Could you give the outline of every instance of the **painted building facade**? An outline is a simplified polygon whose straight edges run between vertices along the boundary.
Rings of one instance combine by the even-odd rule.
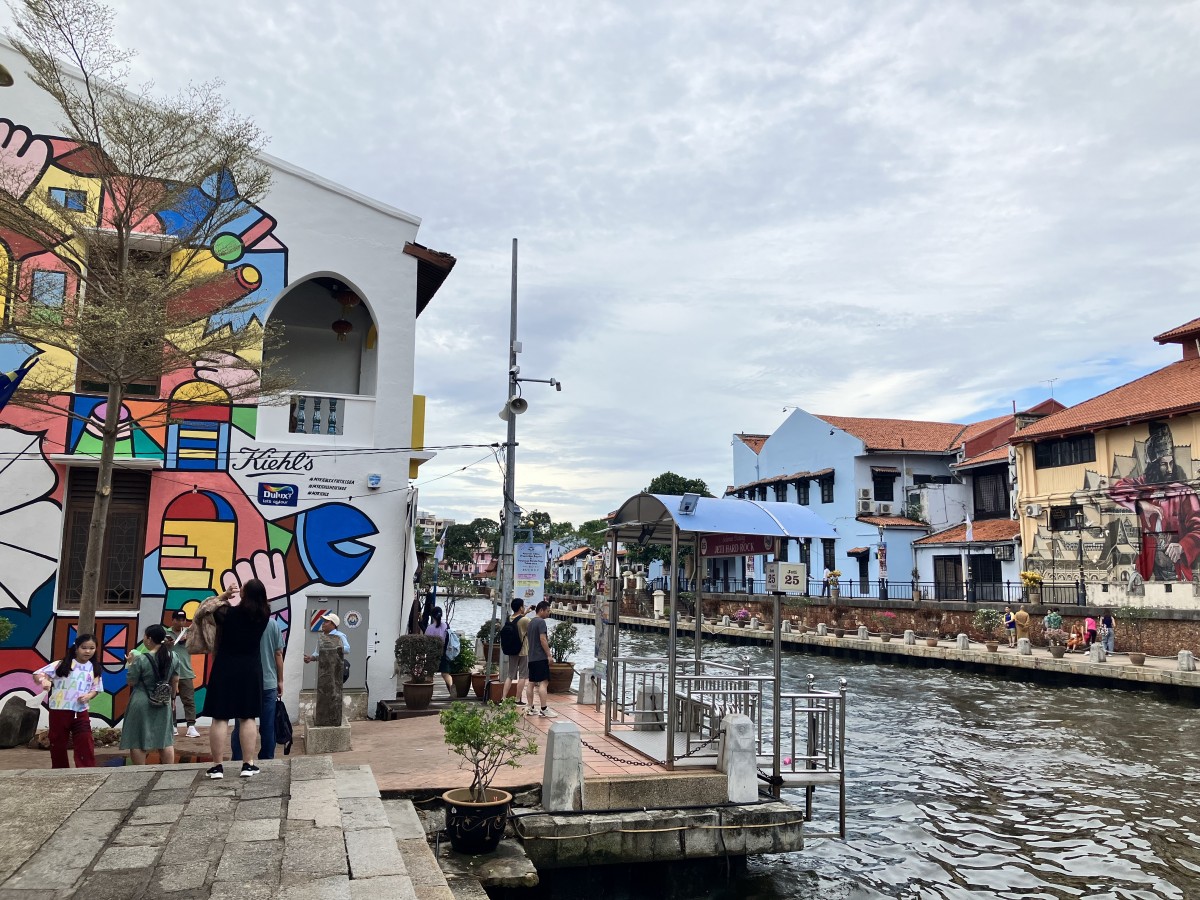
[[[1038,421],[1015,435],[1015,460],[1020,486],[1018,506],[1026,568],[1043,573],[1045,580],[1065,586],[1057,602],[1072,602],[1081,573],[1086,600],[1093,605],[1143,604],[1155,607],[1193,607],[1200,603],[1200,439],[1200,318],[1154,337],[1159,344],[1182,351],[1181,358],[1159,370]]]
[[[352,676],[346,687],[377,698],[395,696],[391,649],[413,598],[415,495],[408,480],[431,454],[421,451],[423,400],[412,397],[416,318],[450,271],[454,259],[415,244],[420,219],[270,157],[274,185],[259,205],[245,204],[237,221],[203,250],[222,272],[207,327],[262,331],[282,325],[286,341],[281,362],[296,380],[288,397],[272,405],[230,399],[231,378],[245,375],[215,359],[163,375],[144,395],[124,401],[97,627],[104,691],[92,704],[93,722],[119,725],[129,700],[124,663],[147,625],[168,621],[173,610],[190,611],[229,582],[261,578],[286,637],[284,699],[296,717],[302,686],[313,686],[316,672],[301,659],[316,641],[310,633],[319,610],[337,610],[351,643]],[[16,628],[0,651],[0,694],[38,695],[29,673],[63,654],[74,634],[105,397],[79,375],[54,396],[59,415],[9,405],[0,415],[0,611]],[[10,47],[0,43],[0,60],[18,80],[0,93],[1,167],[21,160],[23,203],[45,202],[67,188],[102,220],[106,187],[83,166],[87,153],[55,133],[56,110],[24,77],[25,63]],[[0,233],[4,317],[17,315],[9,288],[17,279],[34,278],[71,299],[78,286],[69,267],[52,254],[36,253],[13,234]],[[0,370],[9,370],[35,348],[0,344]],[[207,660],[196,656],[197,706],[203,702]],[[221,300],[254,305],[250,314],[225,317]],[[166,233],[171,223],[161,216],[138,229]],[[340,317],[352,326],[338,338],[330,324]]]

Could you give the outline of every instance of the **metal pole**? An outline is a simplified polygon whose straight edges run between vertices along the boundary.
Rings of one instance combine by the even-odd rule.
[[[704,580],[701,566],[704,561],[700,556],[700,535],[694,532],[692,544],[694,567],[693,590],[696,599],[695,604],[696,615],[694,625],[694,656],[696,663],[693,674],[700,675],[700,663],[702,658],[701,643],[703,622],[702,591]]]
[[[618,657],[620,604],[617,598],[617,591],[619,584],[619,575],[617,563],[618,537],[614,530],[611,543],[611,565],[607,574],[609,586],[607,601],[609,608],[609,623],[606,637],[608,645],[608,657],[605,663],[605,673],[607,685],[606,699],[605,728],[606,735],[612,733],[612,720],[616,702],[616,662]]]
[[[773,597],[773,676],[774,680],[773,697],[773,774],[772,795],[778,800],[781,794],[781,725],[782,721],[781,708],[782,699],[781,680],[781,653],[782,649],[781,628],[781,608],[782,592],[776,591]]]
[[[674,769],[675,750],[674,746],[675,730],[676,656],[678,592],[679,529],[676,523],[672,522],[671,541],[671,584],[668,635],[668,666],[666,695],[664,699],[664,706],[667,712],[666,745],[666,766],[669,771]]]
[[[517,506],[515,502],[516,439],[516,414],[508,408],[507,416],[506,459],[503,498],[503,526],[500,553],[501,574],[497,591],[493,598],[491,619],[497,620],[497,603],[507,605],[512,598],[515,571],[514,544],[514,531],[516,524]],[[515,395],[517,369],[518,241],[514,237],[512,244],[510,309],[510,334],[508,360],[508,381],[504,404]],[[489,643],[485,674],[490,667],[493,656],[496,635],[493,630]]]

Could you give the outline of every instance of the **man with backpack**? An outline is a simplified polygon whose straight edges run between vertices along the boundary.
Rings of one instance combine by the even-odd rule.
[[[516,695],[518,705],[524,705],[523,694],[528,673],[528,659],[529,651],[528,636],[529,620],[526,616],[526,607],[521,599],[515,598],[510,602],[511,613],[499,634],[501,649],[507,658],[507,670],[502,696],[507,697],[510,684],[515,680],[517,684]]]

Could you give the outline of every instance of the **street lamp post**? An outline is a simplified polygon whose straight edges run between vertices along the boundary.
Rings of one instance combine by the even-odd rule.
[[[1078,531],[1078,571],[1077,594],[1077,605],[1081,606],[1086,605],[1086,591],[1084,579],[1084,558],[1083,547],[1084,537],[1085,517],[1082,511],[1076,513],[1076,523]]]

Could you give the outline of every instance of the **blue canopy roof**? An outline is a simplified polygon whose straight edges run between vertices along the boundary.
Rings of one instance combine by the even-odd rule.
[[[793,503],[748,500],[732,497],[716,498],[700,497],[692,513],[680,512],[682,497],[674,495],[657,495],[642,493],[627,499],[616,512],[610,526],[610,532],[615,530],[619,540],[628,543],[668,543],[675,525],[682,534],[728,534],[773,536],[795,538],[833,538],[837,536],[835,529],[805,506]]]

